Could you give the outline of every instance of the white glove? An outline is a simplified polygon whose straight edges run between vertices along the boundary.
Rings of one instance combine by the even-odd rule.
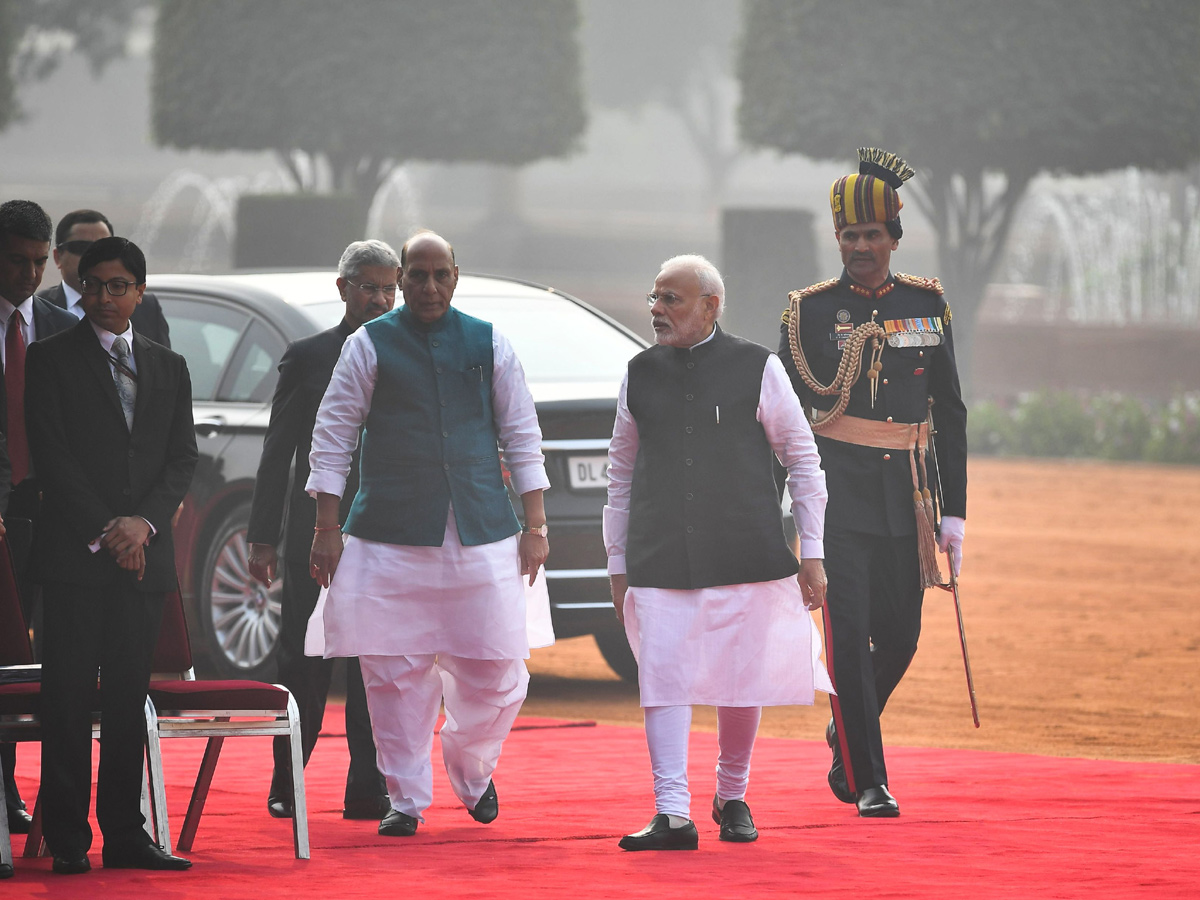
[[[955,577],[959,575],[961,567],[963,551],[962,549],[965,530],[965,519],[958,517],[944,515],[941,521],[938,543],[939,550],[945,553],[948,548],[953,548],[953,570]]]

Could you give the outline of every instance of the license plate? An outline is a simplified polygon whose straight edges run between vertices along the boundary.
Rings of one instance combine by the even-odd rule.
[[[567,461],[571,489],[606,488],[608,483],[607,471],[608,467],[608,455],[595,455],[593,456],[570,456]]]

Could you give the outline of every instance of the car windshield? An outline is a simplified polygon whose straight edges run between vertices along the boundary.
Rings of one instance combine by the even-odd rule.
[[[628,360],[643,348],[636,340],[582,307],[557,295],[548,292],[543,296],[514,297],[456,296],[453,304],[465,313],[492,322],[496,329],[511,341],[530,383],[595,382],[621,382]],[[322,329],[332,327],[340,321],[345,307],[340,301],[307,304],[303,308]]]

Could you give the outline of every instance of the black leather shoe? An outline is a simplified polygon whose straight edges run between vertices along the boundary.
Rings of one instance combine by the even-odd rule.
[[[53,856],[52,871],[57,874],[69,875],[86,873],[91,869],[90,861],[85,851]]]
[[[12,878],[14,874],[14,870],[11,864],[5,863],[0,863],[0,880]]]
[[[388,813],[384,816],[378,827],[378,833],[382,836],[390,836],[407,837],[415,834],[419,823],[419,819],[390,808]]]
[[[102,854],[104,868],[131,868],[164,871],[181,871],[191,868],[192,864],[190,860],[169,854],[159,845],[147,843],[115,847],[104,846]]]
[[[856,802],[856,796],[849,789],[839,742],[837,738],[834,720],[831,718],[826,730],[826,742],[833,752],[832,764],[827,776],[827,781],[831,790],[836,798],[843,803],[852,804]]]
[[[723,810],[719,805],[718,797],[714,795],[712,813],[714,821],[720,826],[719,840],[730,842],[749,843],[757,840],[758,833],[748,806],[743,800],[726,800]]]
[[[389,799],[387,795],[383,795],[374,798],[345,801],[342,817],[347,820],[377,820],[387,815],[391,808]]]
[[[10,808],[8,811],[8,827],[11,834],[28,834],[31,830],[33,818],[26,809],[16,808]]]
[[[479,823],[487,824],[495,820],[498,815],[498,800],[494,782],[490,780],[487,788],[473,809],[468,812]]]
[[[268,796],[267,807],[269,815],[274,818],[293,818],[292,801],[290,797],[286,797]]]
[[[898,817],[900,813],[898,804],[885,785],[868,787],[857,795],[857,804],[859,817]]]
[[[696,850],[698,846],[698,834],[695,824],[690,819],[685,826],[671,829],[668,816],[664,814],[656,814],[645,828],[637,832],[622,837],[619,843],[619,848],[630,851],[657,850]]]

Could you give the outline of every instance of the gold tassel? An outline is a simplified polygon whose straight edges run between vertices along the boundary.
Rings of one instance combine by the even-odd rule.
[[[932,500],[926,488],[924,491],[914,490],[914,504],[917,527],[917,536],[922,590],[943,583],[937,559],[937,546],[933,526],[933,517]]]

